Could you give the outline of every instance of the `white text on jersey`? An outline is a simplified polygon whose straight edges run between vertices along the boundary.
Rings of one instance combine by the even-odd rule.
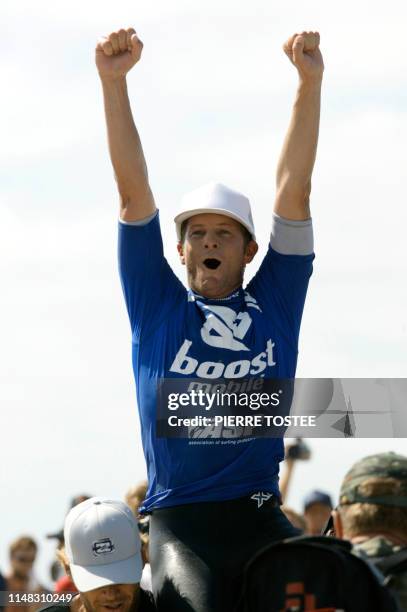
[[[199,363],[198,360],[187,354],[192,345],[191,341],[186,339],[179,350],[170,368],[171,372],[182,374],[187,376],[193,374],[200,378],[214,379],[223,378],[229,379],[246,377],[247,375],[256,376],[262,373],[267,367],[276,365],[273,355],[273,349],[275,344],[271,339],[267,340],[265,350],[257,355],[251,360],[244,359],[235,361],[225,364],[221,362],[207,361]]]

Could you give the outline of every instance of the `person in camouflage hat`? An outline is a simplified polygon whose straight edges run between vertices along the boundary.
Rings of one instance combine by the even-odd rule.
[[[354,545],[354,552],[360,556],[369,558],[379,567],[390,560],[390,556],[407,549],[407,457],[391,452],[367,456],[353,465],[344,478],[340,491],[338,508],[333,512],[334,529],[336,537],[350,540]],[[390,582],[392,589],[398,594],[403,610],[407,611],[407,575],[406,562],[404,562],[404,569],[394,574]]]

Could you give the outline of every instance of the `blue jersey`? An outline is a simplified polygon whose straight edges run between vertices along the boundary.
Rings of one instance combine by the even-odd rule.
[[[156,436],[156,412],[157,384],[159,379],[188,377],[211,380],[223,378],[234,380],[253,377],[278,378],[293,378],[295,374],[300,324],[309,278],[312,272],[313,254],[285,254],[284,233],[289,231],[299,245],[304,234],[312,232],[311,222],[291,222],[277,218],[277,231],[259,270],[247,286],[222,299],[208,299],[188,291],[174,273],[164,257],[158,214],[146,224],[119,224],[119,261],[121,280],[132,331],[132,354],[143,446],[147,466],[149,487],[142,511],[195,502],[234,499],[256,491],[268,491],[278,495],[278,468],[284,454],[283,440],[279,438],[251,438],[240,443],[212,445],[184,439],[160,438]]]

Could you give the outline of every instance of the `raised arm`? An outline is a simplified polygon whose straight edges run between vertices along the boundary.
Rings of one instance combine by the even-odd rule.
[[[126,30],[122,29],[98,41],[96,48],[96,64],[102,84],[110,155],[120,196],[120,216],[123,221],[138,221],[151,215],[155,210],[155,204],[148,180],[147,168],[139,136],[132,115],[127,91],[126,76],[129,70],[139,61],[143,46],[134,29],[130,28]]]
[[[298,71],[299,81],[297,92],[290,123],[278,164],[276,182],[276,197],[274,212],[280,216],[292,220],[304,220],[310,218],[309,198],[311,190],[311,178],[317,151],[320,111],[321,86],[324,67],[321,53],[319,47],[319,34],[311,32],[292,35],[284,45],[284,51]]]

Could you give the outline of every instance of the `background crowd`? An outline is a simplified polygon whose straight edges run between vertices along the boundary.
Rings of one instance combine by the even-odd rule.
[[[379,565],[385,559],[389,560],[407,549],[407,457],[393,453],[382,453],[362,458],[345,475],[338,494],[339,504],[335,506],[329,494],[317,489],[310,491],[303,500],[303,510],[300,514],[289,507],[289,490],[296,464],[310,458],[310,449],[304,440],[298,439],[293,443],[286,446],[286,457],[281,470],[280,486],[283,510],[291,522],[305,535],[316,536],[320,535],[335,536],[352,542],[354,553]],[[52,592],[36,579],[35,564],[39,545],[24,529],[22,535],[9,543],[9,568],[0,568],[0,591],[12,591],[36,593]],[[123,497],[137,519],[141,541],[142,558],[144,567],[140,585],[144,590],[151,591],[151,575],[148,556],[149,518],[139,514],[138,510],[146,494],[147,482],[143,481],[129,488]],[[62,529],[45,537],[55,539],[55,558],[49,566],[49,579],[54,593],[73,592],[77,590],[71,578],[64,570],[64,533]],[[405,559],[395,569],[388,570],[387,584],[399,597],[403,610],[407,610],[407,563]],[[68,511],[80,503],[90,498],[90,494],[81,493],[72,498],[69,503]],[[20,612],[35,612],[40,606],[19,606]],[[14,607],[8,606],[3,612],[11,612]]]

